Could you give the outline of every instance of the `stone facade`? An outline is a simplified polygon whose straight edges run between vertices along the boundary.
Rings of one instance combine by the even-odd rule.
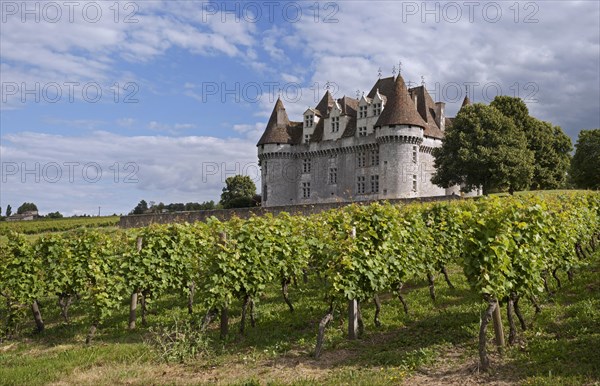
[[[444,102],[434,102],[424,86],[407,89],[402,76],[379,79],[368,94],[358,99],[345,97],[335,100],[327,90],[317,107],[305,110],[302,122],[290,121],[282,101],[278,98],[264,133],[257,146],[262,175],[262,206],[266,207],[290,205],[442,196],[459,194],[459,187],[444,189],[432,184],[431,177],[435,170],[432,149],[441,146],[445,128],[451,125],[452,119],[444,116]],[[467,97],[463,105],[469,103]]]

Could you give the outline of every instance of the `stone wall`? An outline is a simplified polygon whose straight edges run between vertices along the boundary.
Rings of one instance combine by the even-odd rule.
[[[122,228],[133,228],[146,226],[152,224],[182,223],[186,222],[191,223],[198,221],[204,221],[213,216],[223,221],[227,220],[233,217],[248,218],[254,215],[260,216],[269,213],[276,215],[282,212],[287,212],[292,214],[309,215],[332,209],[343,207],[352,204],[352,202],[338,202],[334,203],[327,203],[304,205],[297,205],[283,206],[230,209],[199,211],[182,212],[172,213],[121,216],[119,226]],[[392,203],[430,202],[460,199],[461,197],[456,195],[447,196],[424,197],[405,199],[390,199],[385,201]],[[362,204],[369,204],[377,201],[361,201],[353,203]]]

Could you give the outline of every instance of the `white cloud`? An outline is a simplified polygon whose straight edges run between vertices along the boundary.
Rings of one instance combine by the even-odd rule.
[[[498,22],[490,22],[494,15],[493,9],[485,11],[488,3],[477,3],[473,12],[473,21],[469,21],[469,8],[461,3],[462,16],[456,24],[448,21],[452,16],[447,3],[399,2],[375,1],[367,2],[339,2],[338,23],[314,22],[311,17],[288,25],[292,31],[278,41],[278,55],[283,57],[301,47],[310,63],[313,82],[327,80],[335,82],[341,86],[339,97],[343,94],[354,96],[357,89],[368,90],[376,81],[378,67],[382,68],[384,76],[390,76],[392,69],[401,59],[404,78],[420,84],[423,75],[430,93],[439,84],[440,89],[454,82],[480,82],[473,99],[484,102],[483,87],[493,81],[501,85],[504,94],[526,97],[533,89],[524,87],[531,82],[537,89],[537,103],[529,102],[529,109],[539,117],[561,125],[573,138],[579,129],[600,124],[598,115],[600,71],[600,6],[598,2],[558,2],[516,3],[520,11],[516,16],[513,3],[493,3],[502,7],[502,16]],[[447,105],[448,114],[455,114],[462,99]],[[424,9],[431,10],[438,6],[440,19],[437,23],[434,15]],[[488,94],[495,95],[491,89]]]
[[[62,16],[55,22],[48,22],[54,15],[43,11],[47,4],[64,4],[59,2],[42,1],[29,4],[15,2],[17,13],[3,15],[2,32],[0,39],[2,50],[2,64],[3,82],[26,83],[30,88],[34,83],[97,82],[108,88],[117,79],[134,76],[123,72],[118,65],[120,58],[133,62],[146,62],[166,53],[170,48],[177,47],[198,55],[224,55],[250,61],[256,57],[250,48],[255,44],[255,25],[244,21],[237,22],[233,19],[222,22],[219,13],[202,19],[200,10],[203,4],[199,2],[129,2],[138,9],[124,9],[125,3],[102,2],[78,3],[74,7],[74,18],[70,19],[68,5],[62,5]],[[40,8],[41,22],[35,23],[32,16],[22,23],[22,7]],[[96,5],[101,7],[101,17],[92,23],[82,10],[88,3],[95,6],[87,13],[92,16]],[[2,101],[3,108],[14,108],[14,104]],[[116,15],[114,9],[116,3],[122,8],[120,14]],[[125,17],[133,12],[134,18],[127,23]]]
[[[137,121],[133,118],[119,118],[121,119],[117,119],[116,123],[120,126],[126,128],[131,128],[136,122]]]
[[[0,205],[4,207],[10,203],[14,208],[24,202],[34,201],[43,213],[59,210],[63,214],[72,215],[82,211],[89,214],[97,213],[97,207],[102,206],[104,213],[127,213],[142,199],[166,202],[193,202],[218,199],[226,178],[236,174],[247,174],[256,180],[260,187],[255,142],[249,140],[191,136],[185,137],[145,136],[130,137],[104,132],[95,132],[85,136],[65,136],[35,133],[10,134],[2,137],[2,193]],[[57,168],[62,173],[58,179]]]
[[[147,125],[150,130],[168,133],[168,134],[175,135],[179,134],[183,131],[191,129],[197,128],[197,125],[189,123],[179,123],[171,124],[161,123],[156,121],[152,121]]]

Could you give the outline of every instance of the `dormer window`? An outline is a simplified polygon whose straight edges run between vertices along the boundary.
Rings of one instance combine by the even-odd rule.
[[[359,106],[359,118],[366,118],[367,116],[367,106]]]
[[[334,133],[339,131],[339,117],[332,117],[331,120],[331,131]]]
[[[314,122],[314,115],[306,115],[305,118],[305,127],[312,127]]]
[[[382,104],[380,103],[374,103],[373,106],[373,112],[374,116],[377,116],[381,114],[382,106]]]

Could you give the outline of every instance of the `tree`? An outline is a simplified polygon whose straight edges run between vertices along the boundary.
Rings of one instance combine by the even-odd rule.
[[[33,203],[29,203],[25,202],[17,209],[17,214],[22,214],[26,212],[34,211],[38,211],[38,210],[37,206]]]
[[[229,177],[225,180],[226,186],[222,191],[220,204],[226,209],[231,208],[238,208],[255,206],[253,198],[256,193],[256,187],[250,176],[235,175],[237,176]]]
[[[146,201],[145,200],[141,200],[138,204],[130,213],[131,214],[141,214],[145,213],[148,209],[148,205]]]
[[[12,210],[11,205],[7,205],[6,212],[6,217],[10,217],[12,214]]]
[[[214,201],[212,200],[208,201],[205,201],[200,204],[198,210],[212,210],[216,209],[216,205]]]
[[[555,189],[565,186],[567,174],[570,162],[570,153],[573,149],[570,138],[565,134],[559,126],[554,126],[550,123],[539,120],[529,115],[528,108],[522,99],[508,96],[497,96],[490,105],[512,120],[518,129],[524,132],[527,139],[527,146],[534,154],[534,170],[530,189]]]
[[[433,150],[436,172],[432,179],[433,184],[446,188],[459,184],[464,192],[469,191],[482,187],[484,195],[494,191],[512,191],[529,187],[533,174],[534,153],[527,148],[527,140],[523,131],[518,129],[512,119],[505,117],[496,107],[479,104],[465,106],[460,110],[451,127],[447,129],[442,146]]]
[[[579,134],[575,154],[571,163],[571,178],[575,185],[580,188],[600,189],[600,129],[595,129],[591,130],[582,130]]]
[[[63,215],[58,211],[54,212],[48,213],[46,217],[55,219],[62,218],[63,218]]]

